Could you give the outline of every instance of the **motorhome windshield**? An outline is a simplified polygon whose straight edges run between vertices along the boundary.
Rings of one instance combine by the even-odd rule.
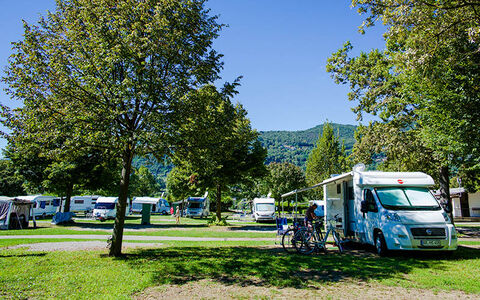
[[[275,209],[274,204],[272,203],[257,203],[256,206],[256,210],[259,211],[274,211]]]
[[[429,191],[427,188],[407,187],[403,188],[395,187],[386,187],[384,188],[377,188],[375,189],[382,206],[388,209],[397,210],[437,210],[441,209],[441,208],[437,201]]]
[[[189,208],[193,209],[197,209],[201,208],[201,203],[199,202],[189,202],[188,207]]]
[[[96,203],[94,208],[97,209],[114,209],[115,207],[115,203]]]

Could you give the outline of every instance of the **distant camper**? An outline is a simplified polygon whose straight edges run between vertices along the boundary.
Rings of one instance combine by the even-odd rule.
[[[169,214],[170,210],[170,205],[167,200],[163,199],[164,198],[146,197],[134,197],[132,203],[132,212],[135,213],[140,213],[142,212],[143,204],[151,204],[151,212],[154,213],[158,213],[164,215],[165,215]]]
[[[201,218],[206,217],[209,215],[210,211],[209,212],[210,205],[208,197],[207,198],[208,194],[207,192],[203,197],[188,197],[185,201],[184,199],[185,214],[183,214],[187,217],[199,217]]]
[[[254,198],[252,208],[253,216],[256,222],[265,221],[274,221],[275,219],[275,199],[273,198]]]
[[[96,201],[93,212],[93,216],[94,218],[99,220],[114,219],[116,216],[116,206],[118,202],[118,197],[99,197]],[[129,212],[129,201],[127,198],[127,206],[125,214],[127,215]]]
[[[75,196],[71,198],[70,207],[70,211],[73,212],[81,212],[88,213],[93,212],[95,206],[96,200],[101,196]]]
[[[48,216],[52,216],[59,210],[60,204],[60,198],[51,196],[33,195],[27,196],[19,196],[15,198],[30,201],[35,202],[33,209],[33,212],[35,216],[43,217],[44,218]]]

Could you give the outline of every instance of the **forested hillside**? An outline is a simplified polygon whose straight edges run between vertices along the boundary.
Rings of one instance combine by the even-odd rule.
[[[260,131],[260,139],[263,145],[268,151],[266,162],[268,164],[272,162],[290,162],[305,169],[305,164],[309,154],[318,139],[319,133],[323,131],[323,124],[306,130],[298,131]],[[144,164],[156,177],[165,180],[166,174],[171,170],[172,166],[167,164],[166,166],[158,162],[152,157],[150,158],[138,158],[134,159],[133,165],[137,168]],[[353,147],[354,141],[354,133],[356,126],[352,125],[345,125],[332,123],[333,130],[340,138],[340,140],[344,140],[347,152]]]
[[[280,162],[287,161],[304,168],[307,159],[310,152],[313,148],[319,136],[323,129],[323,124],[306,130],[298,131],[262,131],[260,138],[263,145],[268,151],[267,164],[271,162]],[[354,133],[356,126],[352,125],[345,125],[332,123],[335,134],[339,136],[340,140],[344,140],[347,153],[352,147],[355,142]]]

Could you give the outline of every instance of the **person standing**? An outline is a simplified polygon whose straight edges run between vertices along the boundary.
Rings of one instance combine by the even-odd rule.
[[[173,217],[174,214],[174,211],[173,204],[170,209],[170,213]]]
[[[176,224],[180,224],[180,208],[181,207],[177,206],[175,215],[176,219]]]

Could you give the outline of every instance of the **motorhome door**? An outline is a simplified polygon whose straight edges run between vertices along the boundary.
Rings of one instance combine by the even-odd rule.
[[[378,208],[372,189],[368,188],[363,190],[363,199],[366,203],[367,208],[367,212],[363,214],[364,220],[366,242],[371,244],[375,243],[374,242],[373,232],[377,225],[378,219]]]

